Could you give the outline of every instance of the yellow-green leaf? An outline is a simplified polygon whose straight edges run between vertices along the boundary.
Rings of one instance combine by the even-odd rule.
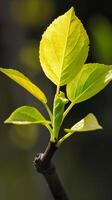
[[[66,134],[60,139],[59,140],[57,143],[57,147],[58,147],[68,138],[73,134],[77,132],[93,131],[95,130],[102,129],[102,127],[98,122],[95,116],[91,113],[88,114],[88,115],[77,123],[70,129],[65,129],[65,133],[66,132],[68,133]]]
[[[37,124],[49,125],[47,124],[51,123],[45,119],[42,115],[36,108],[28,106],[23,106],[15,110],[5,122],[5,123],[9,123],[19,125]]]
[[[54,83],[58,86],[64,85],[72,80],[77,74],[80,70],[84,63],[87,57],[89,48],[89,40],[86,32],[81,22],[76,16],[73,8],[70,9],[70,10],[63,15],[54,20],[53,22],[47,29],[44,33],[42,37],[42,39],[40,43],[40,60],[43,70],[48,78]]]
[[[84,118],[77,123],[70,129],[65,129],[66,132],[73,132],[71,133],[78,132],[91,131],[95,130],[102,129],[102,128],[101,124],[100,126],[95,116],[91,113],[89,114]]]
[[[112,65],[108,66],[103,64],[85,64],[82,69],[80,73],[76,76],[76,78],[71,81],[67,86],[67,95],[68,97],[72,102],[77,103],[84,101],[90,98],[95,95],[103,89],[104,89],[107,84],[112,80]]]
[[[16,82],[24,88],[30,93],[42,102],[44,103],[48,102],[47,101],[45,94],[34,84],[25,76],[20,72],[16,70],[10,69],[8,69],[0,68],[0,71]]]

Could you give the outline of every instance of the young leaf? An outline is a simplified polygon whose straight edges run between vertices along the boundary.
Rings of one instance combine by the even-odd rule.
[[[5,122],[6,123],[8,123],[20,125],[35,124],[39,124],[48,125],[50,122],[46,120],[36,108],[28,106],[23,106],[15,110]]]
[[[77,123],[70,129],[65,129],[66,132],[72,132],[70,133],[78,132],[91,131],[95,130],[102,129],[102,128],[99,124],[95,116],[91,113],[89,114],[84,118]]]
[[[43,104],[47,103],[47,100],[45,94],[34,84],[25,76],[20,72],[16,70],[10,69],[8,69],[0,68],[0,71],[16,82],[24,88],[30,93],[38,99],[43,103],[45,103]]]
[[[55,20],[53,22],[47,29],[44,33],[42,37],[42,39],[40,43],[40,60],[43,70],[48,78],[54,83],[58,86],[64,85],[72,80],[80,70],[84,63],[87,57],[89,48],[89,40],[86,32],[81,22],[76,16],[73,7],[70,10],[63,15],[59,17]]]
[[[65,98],[65,96],[63,92],[60,92],[60,94],[55,96],[54,100],[53,111],[53,130],[54,140],[58,138],[58,136],[60,128],[62,121],[65,104],[69,101]]]
[[[67,95],[71,102],[78,103],[86,100],[90,98],[95,95],[103,89],[104,89],[107,84],[112,80],[112,65],[108,66],[107,66],[103,64],[85,64],[82,69],[80,73],[67,85]]]
[[[74,133],[77,132],[94,131],[93,130],[103,129],[102,128],[98,122],[95,116],[91,113],[89,114],[84,118],[77,123],[70,129],[65,129],[65,133],[66,132],[68,133],[65,135],[58,141],[57,146],[58,147],[68,138]]]

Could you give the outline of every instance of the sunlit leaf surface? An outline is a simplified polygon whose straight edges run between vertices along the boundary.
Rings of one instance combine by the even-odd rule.
[[[81,71],[74,80],[70,82],[67,86],[67,95],[70,100],[75,103],[78,103],[86,100],[97,94],[99,92],[112,80],[112,64],[111,66],[107,66],[103,64],[85,64],[82,69]]]
[[[99,124],[95,116],[91,113],[89,114],[84,118],[77,123],[70,129],[65,129],[67,133],[68,132],[74,132],[72,133],[77,132],[91,131],[99,129],[103,129],[102,128]]]
[[[49,124],[49,121],[45,120],[45,119],[37,109],[33,107],[25,106],[23,106],[15,110],[5,122],[6,123],[10,123],[20,125],[35,124],[35,123],[40,124]]]
[[[20,72],[16,70],[10,69],[8,69],[0,68],[1,73],[2,72],[10,78],[16,82],[24,88],[34,96],[41,101],[41,102],[46,103],[47,101],[46,97],[42,91],[34,84],[25,76]]]
[[[43,69],[47,77],[54,83],[59,86],[64,85],[72,80],[80,70],[85,61],[87,57],[89,48],[88,43],[89,45],[89,40],[86,32],[81,22],[76,16],[73,8],[70,9],[70,10],[63,15],[59,17],[55,20],[53,22],[47,29],[44,33],[42,37],[42,39],[40,43],[40,61]]]

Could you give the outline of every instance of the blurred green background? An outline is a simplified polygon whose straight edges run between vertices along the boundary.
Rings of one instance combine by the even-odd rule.
[[[39,63],[38,52],[39,42],[43,32],[53,19],[67,11],[72,6],[74,6],[77,14],[83,23],[90,37],[90,52],[87,62],[98,62],[108,64],[112,64],[112,8],[110,0],[103,1],[101,0],[74,0],[0,0],[0,66],[5,67],[14,68],[19,70],[25,74],[45,92],[49,100],[49,105],[51,105],[55,91],[55,87],[44,75]],[[90,112],[93,112],[97,117],[104,128],[104,131],[90,132],[71,137],[69,140],[64,143],[55,156],[54,160],[69,197],[70,200],[112,200],[112,87],[111,83],[106,89],[91,99],[76,106],[70,113],[68,117],[64,122],[64,126],[69,123],[71,125],[79,120]],[[35,172],[32,165],[33,159],[37,152],[43,152],[49,140],[49,135],[46,129],[35,125],[29,126],[19,126],[4,125],[3,122],[17,107],[24,105],[32,105],[38,107],[38,109],[46,115],[44,109],[39,102],[22,88],[2,74],[0,76],[0,200],[53,200],[48,187],[43,177]]]

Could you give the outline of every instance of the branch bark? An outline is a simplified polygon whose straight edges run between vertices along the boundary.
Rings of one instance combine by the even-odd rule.
[[[34,165],[37,171],[38,172],[42,174],[43,174],[44,177],[48,184],[52,194],[55,200],[68,200],[67,194],[66,193],[64,189],[60,179],[57,173],[55,165],[52,162],[52,158],[55,153],[57,149],[56,144],[51,142],[50,142],[47,147],[44,153],[38,153],[35,158],[34,161]]]

